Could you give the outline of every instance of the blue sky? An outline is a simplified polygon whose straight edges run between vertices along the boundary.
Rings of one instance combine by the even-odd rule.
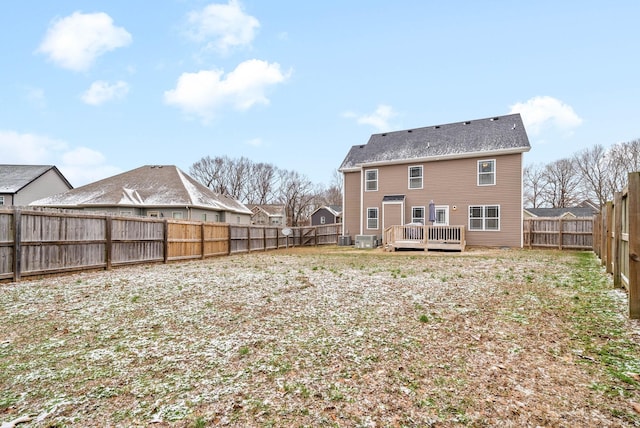
[[[6,0],[0,19],[0,163],[56,165],[75,187],[147,164],[173,164],[185,170],[204,156],[244,157],[302,173],[317,184],[327,184],[352,145],[365,144],[372,133],[484,118],[515,112],[522,114],[532,147],[524,163],[547,163],[596,144],[608,145],[640,138],[639,31],[640,1],[623,1],[359,1],[228,0],[217,2],[193,0],[132,1]]]

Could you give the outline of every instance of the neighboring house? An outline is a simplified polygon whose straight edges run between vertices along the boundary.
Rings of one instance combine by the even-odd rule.
[[[523,153],[531,150],[528,137],[519,113],[489,118],[371,135],[367,144],[352,146],[339,169],[344,177],[343,210],[343,235],[353,238],[357,235],[374,235],[381,237],[386,227],[411,223],[431,224],[428,217],[429,202],[433,201],[435,208],[435,224],[466,226],[466,245],[522,247],[522,193]]]
[[[173,165],[147,165],[59,194],[32,202],[30,205],[57,208],[82,210],[94,212],[105,212],[117,215],[130,215],[219,222],[238,224],[250,224],[251,212],[248,208],[236,200],[214,192]]]
[[[251,210],[252,213],[251,218],[251,224],[257,225],[276,226],[282,226],[286,225],[286,210],[284,204],[249,204],[248,206]]]
[[[524,218],[537,218],[541,217],[556,218],[568,218],[587,217],[591,217],[598,213],[598,210],[592,207],[569,207],[567,208],[524,208],[523,210]]]
[[[73,187],[55,166],[47,165],[0,165],[0,206],[25,206],[35,200],[63,192],[73,188]]]
[[[342,219],[342,207],[338,205],[328,205],[330,206],[323,205],[316,209],[311,215],[311,225],[314,226],[328,224],[334,224],[341,223]]]

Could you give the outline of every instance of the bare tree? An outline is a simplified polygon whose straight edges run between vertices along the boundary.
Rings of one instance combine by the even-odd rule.
[[[544,166],[540,164],[530,165],[525,167],[523,173],[524,205],[528,207],[537,208],[545,202],[543,198],[545,189],[547,185],[544,173]]]
[[[628,185],[628,173],[638,171],[640,171],[640,138],[632,141],[623,143],[618,143],[610,148],[607,155],[608,162],[608,166],[610,173],[610,181],[609,186],[612,192],[621,191]]]
[[[343,178],[341,173],[336,170],[335,169],[332,175],[332,180],[329,186],[321,190],[318,195],[318,205],[328,205],[341,206],[342,204]]]
[[[574,206],[579,200],[578,190],[579,190],[580,177],[576,170],[575,162],[571,159],[565,158],[553,162],[545,167],[543,175],[547,184],[543,193],[543,198],[546,204],[554,208],[561,208]]]
[[[285,204],[288,226],[297,226],[301,225],[309,218],[314,205],[316,194],[313,184],[308,178],[295,171],[280,170],[279,175],[280,186],[279,195],[280,201]]]
[[[276,196],[277,174],[277,168],[271,164],[265,163],[255,163],[250,166],[250,172],[247,183],[247,192],[246,199],[247,203],[258,204],[268,204],[272,202]]]
[[[196,162],[190,167],[189,172],[191,176],[215,192],[222,194],[228,194],[225,172],[226,166],[226,158],[219,157],[213,158],[206,156]]]
[[[577,153],[573,158],[573,163],[580,175],[581,180],[580,185],[584,199],[589,199],[601,206],[613,198],[613,193],[608,185],[610,181],[610,173],[607,160],[606,151],[602,145],[597,144],[590,148],[585,149]]]

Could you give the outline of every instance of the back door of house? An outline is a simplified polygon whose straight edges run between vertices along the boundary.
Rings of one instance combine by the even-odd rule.
[[[382,228],[383,232],[387,227],[395,225],[404,225],[404,206],[403,202],[383,202]]]

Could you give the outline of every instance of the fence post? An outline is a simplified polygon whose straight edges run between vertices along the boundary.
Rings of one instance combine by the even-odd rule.
[[[168,219],[163,220],[163,232],[164,236],[163,245],[163,261],[165,264],[168,263],[169,240],[169,232]]]
[[[621,270],[621,264],[622,262],[621,257],[622,219],[622,192],[614,192],[614,203],[613,207],[614,211],[614,234],[615,238],[614,243],[614,249],[613,264],[612,268],[613,272],[614,287],[619,289],[622,285]]]
[[[113,246],[112,237],[112,217],[106,214],[105,219],[105,269],[110,270],[112,266],[112,244]]]
[[[231,255],[231,245],[232,241],[231,230],[231,224],[227,224],[227,233],[228,243],[227,247],[228,247],[227,255]]]
[[[609,200],[606,204],[607,229],[606,256],[607,259],[606,270],[607,273],[612,273],[613,253],[613,239],[615,223],[615,219],[613,217],[613,202]]]
[[[14,232],[13,261],[13,281],[16,282],[21,279],[21,209],[15,208],[13,214]]]
[[[629,231],[629,291],[628,295],[629,303],[629,317],[632,319],[640,319],[640,220],[640,172],[634,172],[628,174],[628,209]]]
[[[204,259],[205,257],[205,247],[206,243],[205,236],[206,230],[205,223],[206,222],[202,221],[201,226],[201,259]]]
[[[562,250],[563,246],[563,219],[561,216],[558,220],[558,246],[559,250]]]

